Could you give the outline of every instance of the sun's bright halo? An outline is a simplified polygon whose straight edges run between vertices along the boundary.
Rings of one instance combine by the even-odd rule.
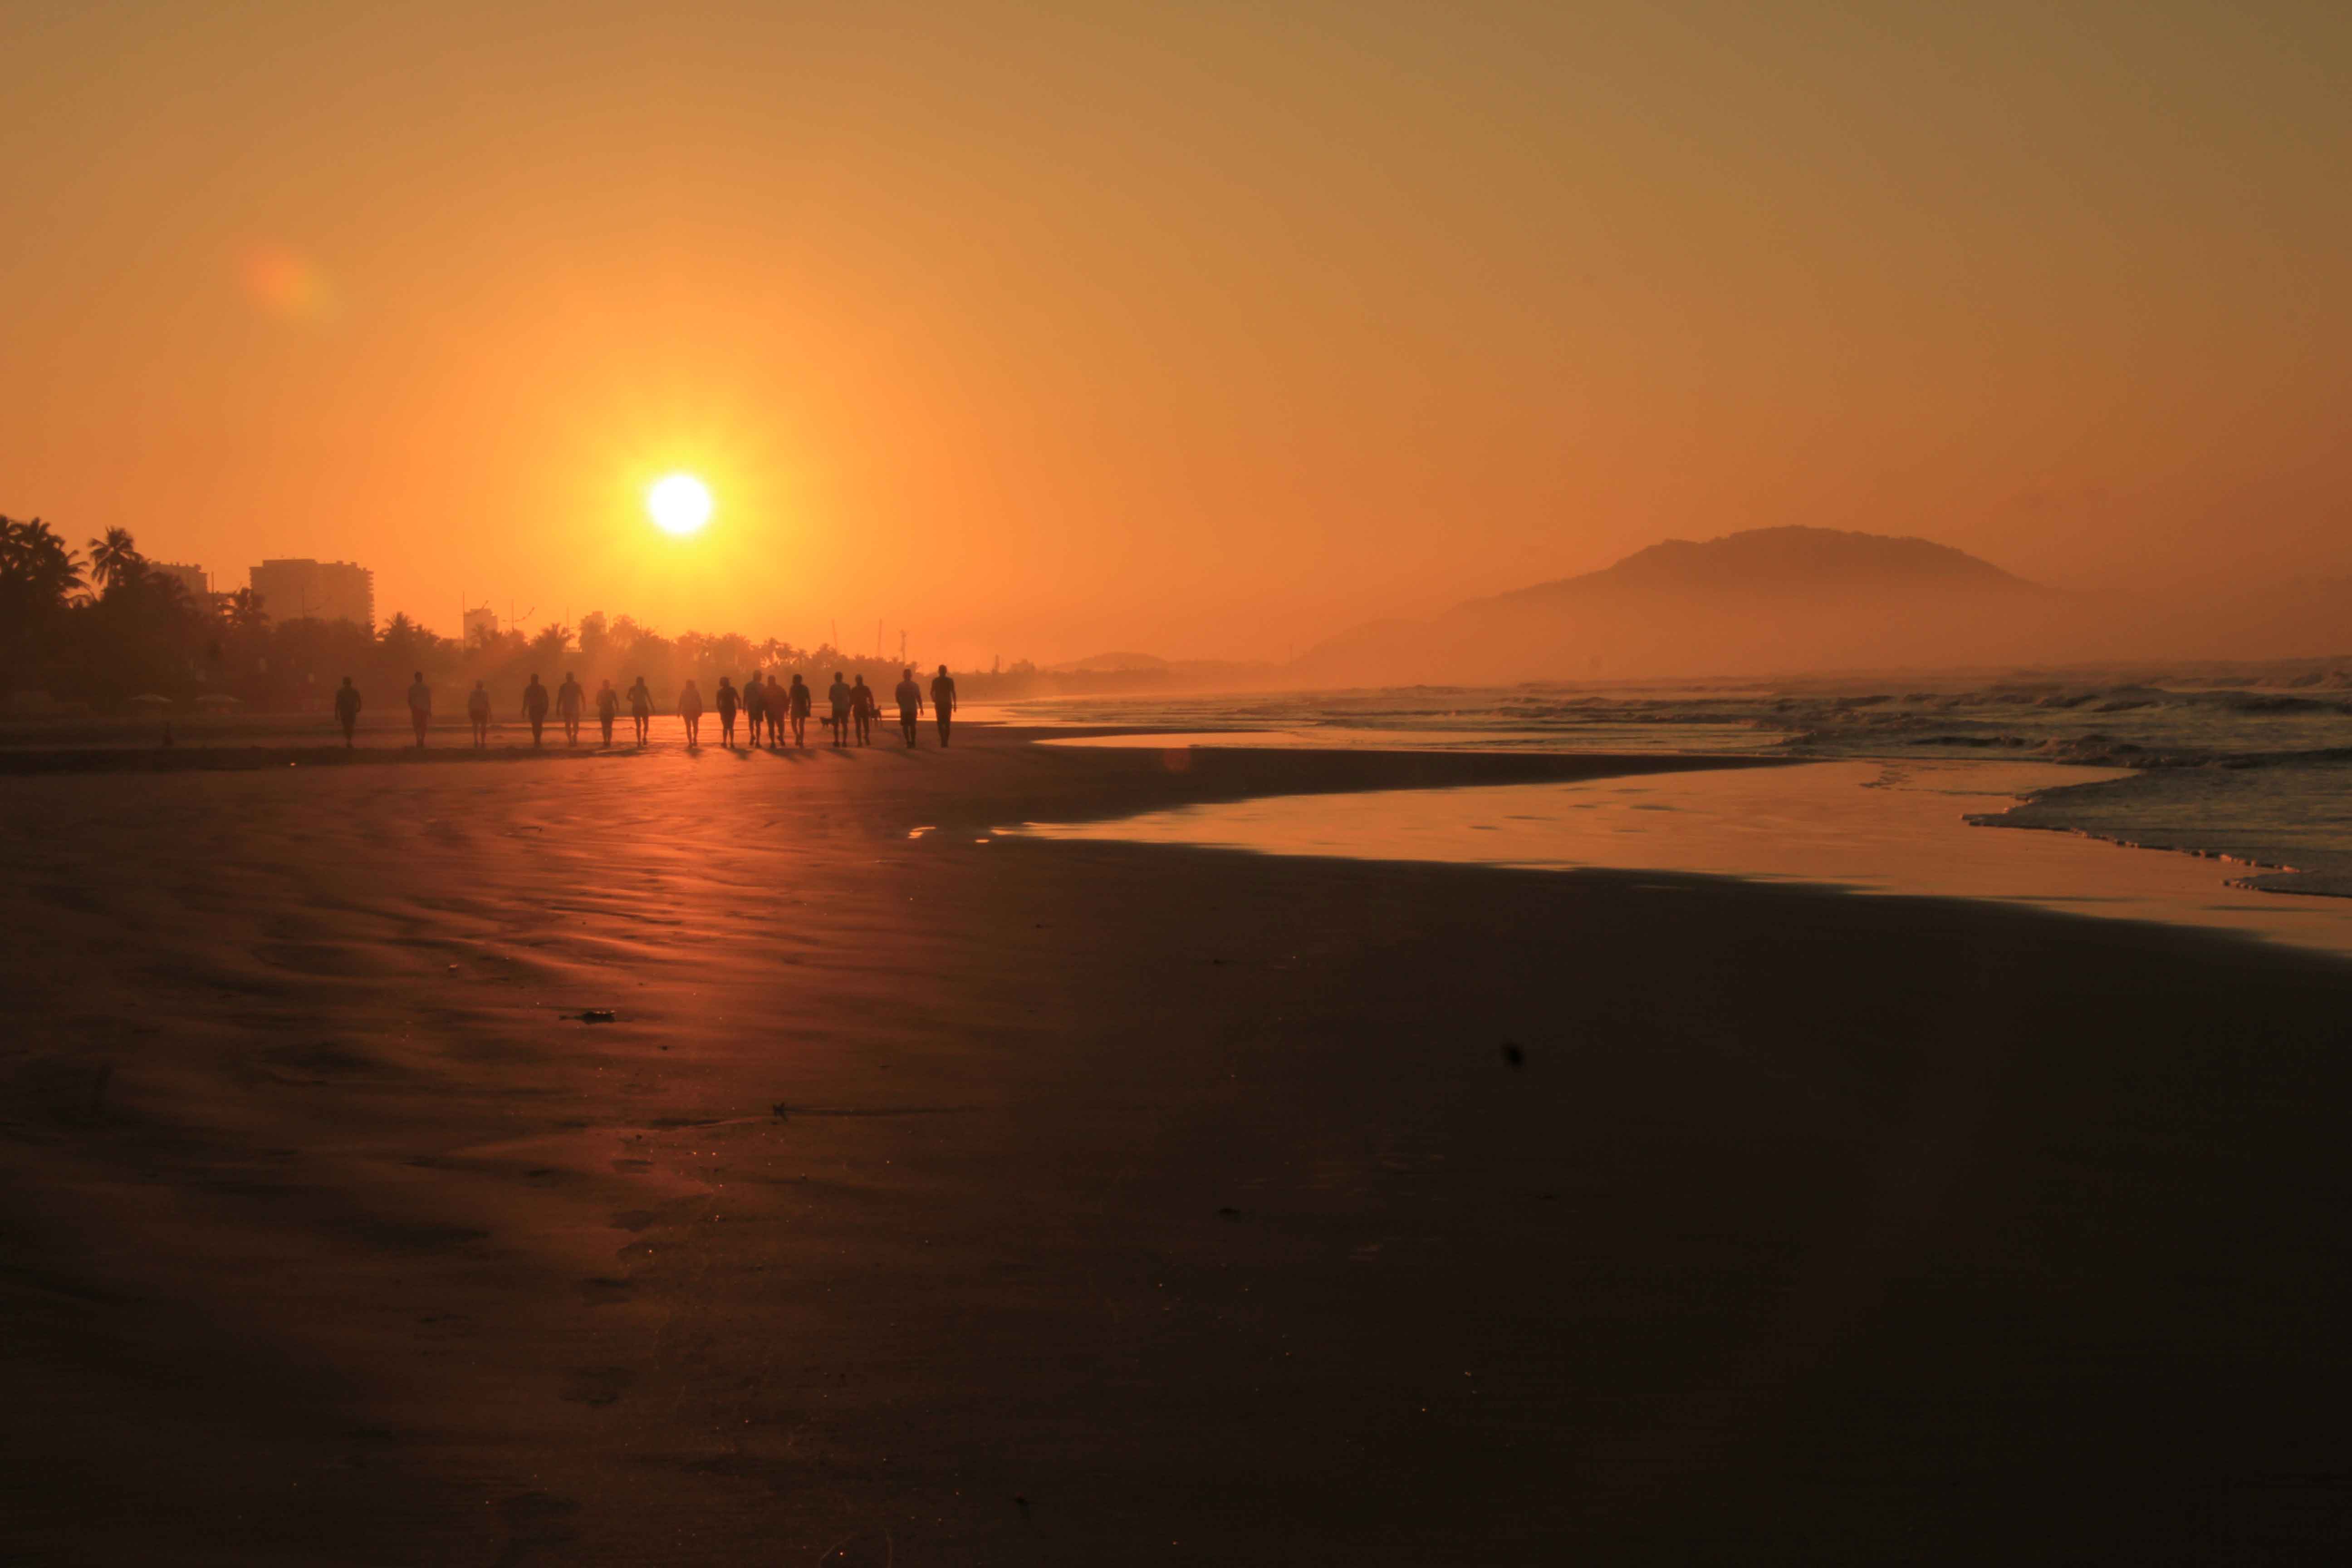
[[[653,483],[646,494],[646,509],[654,522],[666,531],[677,536],[698,532],[709,520],[713,505],[710,491],[701,480],[688,473],[672,473]]]

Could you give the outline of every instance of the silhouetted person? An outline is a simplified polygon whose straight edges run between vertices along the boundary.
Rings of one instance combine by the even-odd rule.
[[[572,673],[568,671],[556,697],[556,709],[565,733],[568,744],[576,745],[585,706],[585,692]]]
[[[407,694],[407,703],[415,736],[415,743],[421,750],[425,745],[432,710],[431,689],[426,685],[421,671],[415,671]]]
[[[795,673],[792,678],[788,694],[789,712],[794,745],[805,750],[805,727],[813,704],[813,692],[801,675]]]
[[[690,749],[698,745],[698,724],[704,710],[702,699],[694,681],[688,679],[677,700],[677,709],[684,726],[687,744]]]
[[[722,727],[722,745],[731,749],[733,744],[733,732],[740,697],[727,676],[720,676],[714,695],[714,702]]]
[[[835,747],[842,747],[847,744],[849,713],[853,700],[851,689],[845,680],[843,672],[836,671],[835,679],[828,690],[828,696],[831,706],[829,727],[833,734]]]
[[[608,748],[612,745],[614,727],[619,712],[620,705],[619,694],[613,690],[610,680],[606,679],[600,682],[600,689],[595,699],[596,710],[602,731],[604,745]]]
[[[958,704],[956,684],[942,663],[931,683],[931,700],[940,743],[943,748],[949,745],[951,716]]]
[[[550,695],[534,672],[529,678],[522,701],[523,712],[530,725],[534,749],[541,745],[543,727],[550,705]]]
[[[478,750],[487,746],[487,733],[491,717],[491,701],[483,681],[478,679],[467,700],[467,710],[473,734],[473,743]]]
[[[861,673],[853,678],[852,706],[857,742],[861,745],[870,744],[874,720],[878,709],[873,689],[866,685]]]
[[[355,689],[350,677],[345,676],[334,697],[334,714],[345,736],[347,750],[352,747],[356,722],[362,704],[360,693]]]
[[[901,727],[907,746],[911,749],[917,746],[919,723],[922,704],[920,687],[914,678],[911,667],[902,670],[902,678],[894,690]]]
[[[653,709],[653,700],[643,677],[636,679],[628,693],[628,701],[632,715],[636,746],[643,747],[649,742],[649,722]]]
[[[747,745],[756,749],[761,743],[761,730],[765,718],[765,694],[761,671],[755,670],[748,677],[742,690],[742,701],[747,732]]]

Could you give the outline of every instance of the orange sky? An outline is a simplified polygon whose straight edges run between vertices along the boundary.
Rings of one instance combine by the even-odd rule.
[[[1110,647],[1276,658],[1350,622],[1594,567],[1659,538],[1795,521],[1930,535],[2069,585],[2349,567],[2352,8],[2336,4],[1802,4],[956,5],[91,5],[19,0],[0,11],[10,102],[0,131],[0,512],[44,516],[77,541],[112,524],[235,586],[264,553],[356,558],[376,568],[379,603],[453,632],[460,593],[551,616],[601,607],[659,626],[869,643],[877,616],[923,657],[1063,658]],[[705,534],[674,542],[644,521],[642,486],[672,467],[708,477],[721,510]]]

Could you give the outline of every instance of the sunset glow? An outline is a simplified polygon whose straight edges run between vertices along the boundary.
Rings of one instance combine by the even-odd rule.
[[[688,474],[679,473],[667,476],[651,486],[646,498],[646,510],[656,524],[667,532],[681,536],[695,533],[707,524],[714,504],[709,488],[699,479]]]

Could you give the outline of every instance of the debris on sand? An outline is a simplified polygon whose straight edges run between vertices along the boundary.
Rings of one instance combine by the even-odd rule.
[[[1523,1068],[1525,1063],[1525,1053],[1521,1047],[1514,1043],[1506,1041],[1501,1047],[1501,1054],[1504,1060],[1511,1068],[1517,1069]]]
[[[588,1023],[607,1023],[616,1021],[616,1012],[609,1008],[589,1008],[578,1015],[581,1021]]]

